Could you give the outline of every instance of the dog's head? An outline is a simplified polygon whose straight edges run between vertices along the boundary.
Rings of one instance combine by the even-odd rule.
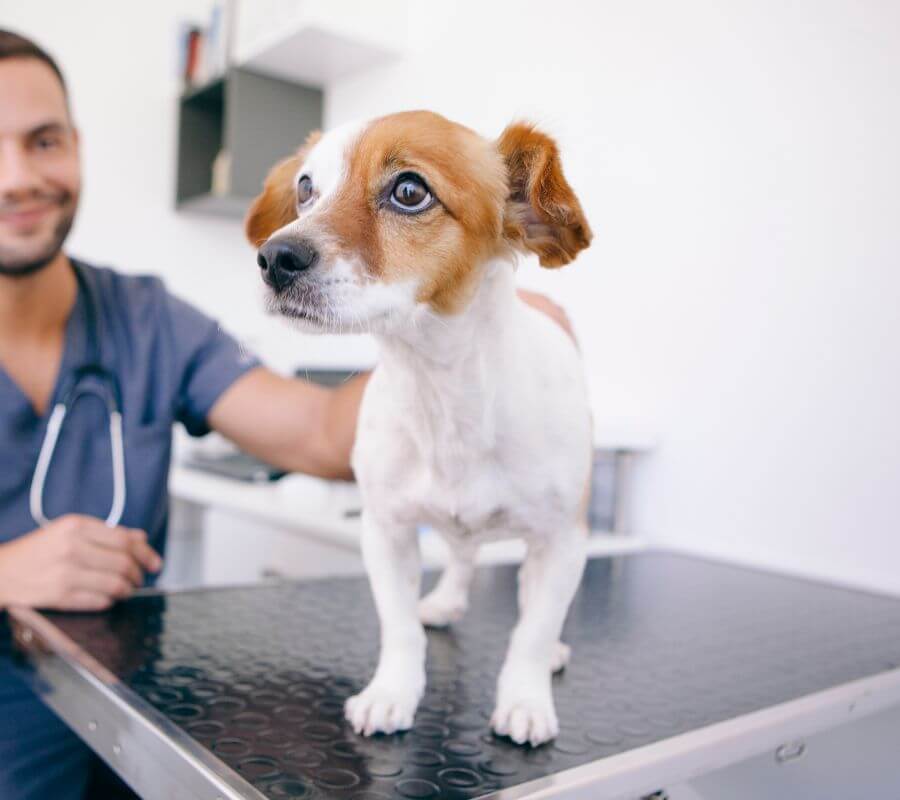
[[[559,267],[571,261],[591,241],[591,232],[579,203],[563,174],[555,142],[529,124],[511,124],[496,141],[488,141],[469,129],[430,112],[415,110],[311,135],[298,153],[274,165],[246,217],[246,237],[259,249],[258,262],[269,291],[270,310],[301,321],[311,330],[388,330],[424,304],[438,314],[454,314],[464,307],[475,291],[486,261],[514,249],[535,252],[544,267]]]

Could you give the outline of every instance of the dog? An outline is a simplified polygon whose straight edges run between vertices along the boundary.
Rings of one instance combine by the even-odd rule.
[[[358,735],[409,730],[425,685],[426,626],[447,626],[465,613],[479,543],[518,536],[527,541],[527,553],[519,572],[519,615],[498,679],[492,730],[521,744],[540,745],[559,734],[550,679],[570,658],[559,634],[585,565],[585,502],[591,462],[591,425],[588,399],[576,346],[558,325],[517,298],[515,286],[516,253],[535,253],[544,268],[562,267],[588,246],[593,236],[580,204],[563,174],[556,142],[530,124],[512,123],[495,142],[434,113],[414,110],[312,134],[298,152],[273,167],[246,217],[246,235],[257,249],[269,309],[314,332],[373,332],[380,346],[379,361],[364,391],[352,461],[363,501],[362,552],[380,622],[380,657],[372,680],[364,690],[346,702],[345,715]],[[451,558],[434,589],[420,601],[420,565],[417,525],[432,525],[450,544]]]

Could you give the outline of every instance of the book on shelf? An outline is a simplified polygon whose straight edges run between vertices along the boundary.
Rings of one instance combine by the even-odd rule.
[[[181,24],[179,30],[179,76],[183,83],[185,91],[215,81],[223,75],[230,64],[232,36],[236,13],[236,0],[217,0],[212,4],[209,16],[205,24],[186,21]]]

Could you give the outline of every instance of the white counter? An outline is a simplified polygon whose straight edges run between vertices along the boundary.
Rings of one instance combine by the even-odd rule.
[[[274,574],[301,577],[362,572],[359,512],[361,505],[356,484],[323,480],[303,475],[290,475],[276,482],[247,483],[180,466],[173,466],[168,487],[175,506],[169,551],[182,549],[180,556],[169,560],[190,566],[166,577],[168,585],[232,583],[257,580]],[[588,543],[591,555],[629,553],[645,546],[637,537],[594,530]],[[522,540],[510,540],[483,545],[479,554],[479,563],[498,563],[520,560],[525,551]],[[420,538],[424,566],[435,567],[445,563],[446,546],[437,534],[428,531]]]

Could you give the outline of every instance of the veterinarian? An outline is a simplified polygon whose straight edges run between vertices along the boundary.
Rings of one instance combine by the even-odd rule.
[[[242,353],[237,343],[201,312],[169,294],[158,279],[124,275],[70,258],[62,250],[77,209],[81,182],[78,140],[61,71],[51,57],[28,39],[0,29],[0,628],[6,628],[2,608],[15,604],[64,610],[101,610],[152,580],[162,567],[167,524],[167,484],[173,423],[180,422],[196,437],[215,429],[247,451],[286,469],[332,478],[351,478],[349,459],[365,375],[333,390],[276,375]],[[0,652],[0,797],[4,800],[67,800],[129,796],[85,745],[24,684]],[[543,296],[528,294],[525,299],[568,327],[563,312]]]

